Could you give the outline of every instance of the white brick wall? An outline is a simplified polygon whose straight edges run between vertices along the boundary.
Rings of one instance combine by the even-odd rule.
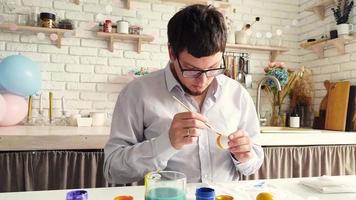
[[[95,91],[96,85],[95,83],[67,83],[66,89],[71,90],[88,91]]]
[[[91,65],[83,65],[71,64],[67,64],[65,68],[65,71],[68,72],[72,72],[85,73],[89,73],[89,74],[93,73],[94,69],[95,68]]]
[[[37,45],[35,44],[16,43],[7,43],[6,46],[6,50],[9,51],[16,51],[27,52],[25,51],[30,52],[36,52],[37,50]]]
[[[69,2],[63,1],[54,1],[53,8],[56,9],[62,10],[75,11],[80,11],[82,10],[82,6],[81,5],[77,5]]]
[[[320,102],[325,95],[325,88],[322,83],[326,80],[336,81],[343,80],[350,80],[352,84],[356,84],[356,61],[356,42],[354,41],[345,45],[346,54],[340,55],[334,47],[328,48],[325,52],[325,57],[320,59],[310,51],[306,50],[300,50],[300,60],[303,65],[312,69],[314,75],[313,82],[315,92],[314,97],[314,110],[318,112],[319,108]],[[316,2],[316,0],[311,1],[307,0],[300,0],[300,29],[302,30],[300,34],[300,42],[304,41],[309,38],[319,38],[325,32],[328,36],[330,30],[335,29],[335,20],[332,12],[329,7],[326,11],[326,18],[322,21],[317,16],[310,12],[305,12],[303,9]],[[350,16],[350,22],[356,25],[356,5],[354,5],[352,16]],[[317,71],[314,67],[318,67]]]
[[[51,61],[54,63],[66,63],[75,64],[79,64],[79,56],[73,56],[57,54],[52,54],[51,57]]]
[[[52,8],[52,1],[44,0],[24,0],[23,3],[24,6],[34,6],[39,7]]]
[[[55,12],[61,19],[66,18],[74,20],[77,28],[76,37],[62,38],[62,48],[57,48],[48,38],[39,41],[34,33],[28,32],[12,32],[0,30],[0,59],[13,54],[24,54],[40,64],[42,73],[43,85],[42,90],[48,97],[48,91],[53,91],[55,99],[55,108],[60,109],[60,98],[63,94],[68,100],[66,102],[68,110],[73,113],[80,112],[86,114],[91,111],[112,111],[118,94],[131,78],[125,75],[132,69],[144,67],[161,68],[165,66],[168,60],[166,27],[169,19],[185,5],[178,3],[163,3],[154,0],[148,1],[133,0],[130,10],[126,9],[122,1],[116,2],[109,0],[86,0],[77,5],[70,0],[14,0],[15,4],[23,9],[32,10],[34,6],[39,8],[39,12]],[[245,23],[252,22],[257,15],[263,19],[252,27],[264,34],[267,30],[273,32],[277,29],[283,29],[286,24],[290,24],[292,19],[298,19],[299,5],[297,1],[281,0],[230,0],[232,5],[231,10],[227,11],[233,20],[237,30]],[[144,33],[155,35],[155,39],[152,43],[143,45],[141,54],[137,53],[135,43],[129,42],[118,42],[114,44],[114,52],[107,51],[107,43],[104,39],[96,37],[96,32],[100,27],[88,27],[93,22],[99,23],[98,14],[102,14],[106,19],[110,19],[114,22],[121,19],[127,20],[131,23],[143,26]],[[279,61],[285,62],[292,67],[299,67],[299,30],[284,31],[284,45],[290,48],[290,51],[279,57]],[[265,52],[255,52],[251,52],[251,69],[254,81],[254,89],[248,89],[255,99],[257,80],[263,76],[263,69],[269,61],[269,54]],[[339,65],[340,69],[353,70],[352,66],[346,63],[350,60],[356,60],[352,56],[336,58],[343,63]],[[0,13],[4,13],[8,20],[16,21],[16,14],[9,13],[0,6]],[[269,110],[268,100],[264,97],[262,110]],[[330,61],[326,60],[325,62],[315,61],[314,66],[328,65]],[[113,10],[110,14],[105,11],[106,5],[112,5]],[[328,67],[330,73],[337,72],[334,76],[345,76]],[[349,46],[346,51],[355,52],[355,46]],[[38,108],[37,96],[35,97],[34,108]],[[349,75],[353,77],[356,73],[355,70]],[[309,58],[306,51],[305,62]],[[325,73],[319,76],[330,76]],[[232,13],[232,9],[236,9],[236,13]],[[49,106],[46,101],[45,108]]]
[[[79,74],[77,73],[71,73],[57,72],[53,72],[52,75],[52,80],[55,81],[73,82],[79,82]]]
[[[69,48],[65,46],[61,48],[58,48],[54,45],[38,45],[38,52],[43,53],[47,53],[64,54],[68,54],[68,50]]]

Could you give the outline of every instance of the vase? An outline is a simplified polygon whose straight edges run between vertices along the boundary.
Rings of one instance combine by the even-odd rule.
[[[247,33],[246,31],[242,30],[240,31],[236,31],[235,34],[235,43],[238,44],[248,44],[250,37]]]
[[[281,111],[281,109],[282,105],[278,104],[274,104],[276,103],[272,104],[272,113],[270,121],[270,125],[273,126],[283,126],[284,123],[283,122]]]
[[[341,24],[337,25],[337,30],[338,36],[345,36],[350,35],[350,33],[354,31],[354,26],[353,24],[349,24],[345,23],[346,24]]]
[[[227,36],[227,43],[232,44],[236,43],[235,42],[235,35],[234,31],[230,30],[229,29]]]

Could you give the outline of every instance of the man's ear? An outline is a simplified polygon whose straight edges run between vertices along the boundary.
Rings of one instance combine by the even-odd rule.
[[[170,61],[172,62],[176,60],[176,57],[174,51],[172,47],[168,45],[168,49]]]

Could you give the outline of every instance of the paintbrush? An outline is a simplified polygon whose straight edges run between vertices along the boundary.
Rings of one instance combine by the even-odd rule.
[[[53,100],[53,93],[51,92],[49,92],[49,121],[51,125],[52,123],[52,119],[53,121],[52,117],[52,113],[53,105],[52,106]]]
[[[27,124],[28,122],[29,124],[32,119],[32,106],[33,100],[32,102],[33,99],[32,98],[34,97],[30,96],[29,95],[28,102],[28,107],[27,120]]]
[[[43,99],[42,93],[41,92],[39,99],[39,114],[42,115],[43,113],[43,101],[42,103]]]
[[[220,131],[219,131],[215,128],[209,123],[208,122],[204,122],[205,125],[212,130],[218,135],[220,136],[222,135]],[[178,97],[172,96],[177,102],[181,104],[184,108],[190,112],[194,112],[192,110],[177,98]]]

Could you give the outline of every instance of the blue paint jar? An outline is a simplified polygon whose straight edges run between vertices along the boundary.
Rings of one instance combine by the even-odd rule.
[[[75,191],[71,191],[67,192],[66,199],[67,200],[88,200],[88,192],[84,190],[73,190]]]
[[[215,190],[211,188],[205,187],[200,187],[202,188],[197,188],[196,191],[196,200],[214,200],[215,198]]]

